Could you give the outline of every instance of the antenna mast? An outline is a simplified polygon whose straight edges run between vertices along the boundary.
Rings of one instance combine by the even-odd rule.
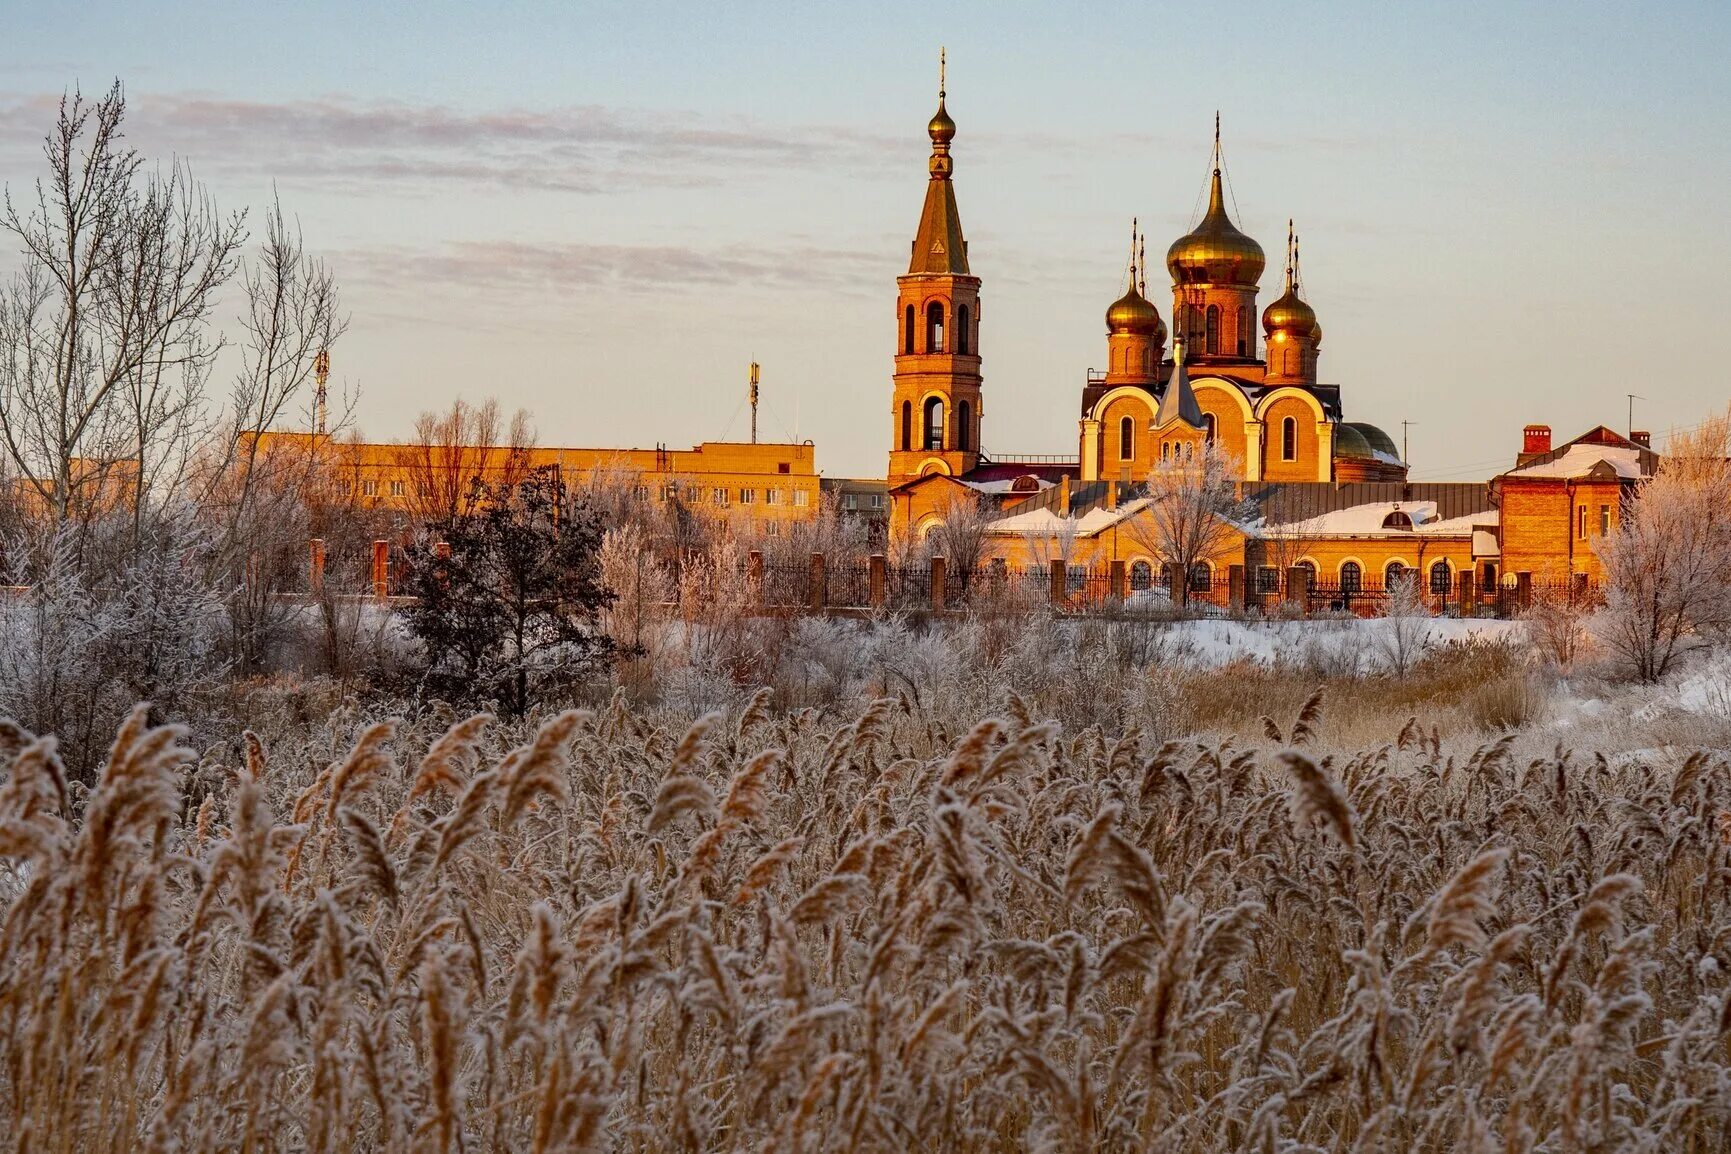
[[[327,430],[327,384],[330,367],[330,358],[328,349],[321,349],[316,356],[314,369],[315,383],[314,410],[314,435],[325,435]]]
[[[749,397],[751,412],[751,443],[756,444],[758,440],[758,427],[757,423],[759,392],[759,363],[752,361],[749,368]]]

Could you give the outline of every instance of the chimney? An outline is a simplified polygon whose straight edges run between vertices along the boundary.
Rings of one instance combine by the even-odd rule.
[[[1552,433],[1550,426],[1542,424],[1527,424],[1523,430],[1523,447],[1517,458],[1516,467],[1523,467],[1531,463],[1534,459],[1551,451]]]
[[[1647,430],[1632,430],[1630,434],[1630,439],[1637,445],[1643,448],[1651,449],[1651,433]]]
[[[1071,495],[1070,490],[1070,479],[1068,474],[1064,474],[1061,478],[1060,483],[1059,506],[1058,512],[1060,516],[1067,516],[1069,512]]]

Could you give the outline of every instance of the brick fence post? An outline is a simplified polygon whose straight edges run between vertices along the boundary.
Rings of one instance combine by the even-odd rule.
[[[750,550],[747,556],[747,572],[748,598],[752,607],[761,608],[764,600],[763,593],[764,559],[761,550]]]
[[[1049,565],[1049,594],[1051,604],[1055,607],[1062,607],[1067,601],[1067,564],[1063,558],[1052,559]]]
[[[388,540],[374,540],[372,547],[372,583],[374,596],[382,599],[389,595],[389,554],[390,548]]]
[[[1532,574],[1528,572],[1517,572],[1516,577],[1516,586],[1515,607],[1516,611],[1524,611],[1530,607],[1532,594]]]
[[[311,538],[309,542],[309,591],[315,595],[322,594],[326,559],[326,542],[321,538]]]
[[[1112,559],[1109,565],[1109,594],[1112,599],[1121,601],[1127,596],[1127,569],[1126,562],[1121,559]]]
[[[1229,606],[1233,612],[1242,613],[1246,610],[1246,577],[1245,566],[1241,564],[1231,564],[1228,568],[1228,584]]]
[[[1162,565],[1167,581],[1169,601],[1174,610],[1188,603],[1187,575],[1181,563],[1168,561]]]
[[[1303,566],[1292,566],[1287,569],[1287,602],[1296,607],[1297,612],[1303,614],[1307,613],[1310,594],[1310,570]]]
[[[825,555],[819,552],[813,552],[810,557],[808,591],[808,606],[812,611],[822,613],[827,603],[826,563]]]
[[[884,554],[872,554],[868,560],[869,605],[875,609],[883,609],[887,602],[887,564]]]
[[[1459,612],[1461,617],[1468,617],[1476,615],[1475,593],[1475,578],[1473,572],[1469,569],[1461,571],[1458,578],[1459,586]]]
[[[941,613],[945,610],[946,596],[947,563],[945,557],[935,556],[930,560],[930,603],[933,613]]]

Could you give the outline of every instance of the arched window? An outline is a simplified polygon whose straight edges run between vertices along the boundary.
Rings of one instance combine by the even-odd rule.
[[[911,355],[915,352],[916,328],[916,310],[913,304],[908,304],[905,309],[904,330],[904,352]]]
[[[1435,595],[1446,595],[1450,592],[1452,584],[1452,576],[1449,562],[1445,559],[1434,562],[1430,569],[1430,592]]]
[[[955,342],[957,354],[968,355],[970,351],[970,311],[966,305],[962,305],[957,309]]]
[[[934,301],[928,306],[927,317],[926,351],[930,353],[941,353],[945,351],[944,308],[941,302]]]
[[[1400,509],[1394,509],[1383,519],[1382,526],[1385,529],[1410,530],[1414,527],[1410,515]]]
[[[1241,357],[1246,357],[1250,355],[1251,327],[1250,311],[1248,307],[1241,307],[1238,313],[1237,346],[1237,354]]]
[[[958,403],[957,413],[956,448],[964,452],[970,449],[972,419],[971,405],[968,401],[964,400]]]
[[[1212,568],[1206,561],[1199,561],[1192,564],[1189,571],[1188,587],[1191,592],[1207,592],[1211,590],[1212,584]]]
[[[1211,443],[1215,440],[1216,434],[1216,418],[1214,414],[1210,413],[1203,413],[1204,439],[1206,443]]]
[[[1205,351],[1210,355],[1219,353],[1220,325],[1220,308],[1215,305],[1208,305],[1206,314]]]
[[[1294,565],[1293,568],[1302,569],[1308,574],[1308,584],[1314,589],[1317,577],[1317,567],[1314,562],[1307,560],[1301,560]]]
[[[1170,441],[1164,441],[1161,445],[1161,459],[1164,461],[1170,459],[1171,455],[1172,445]]]
[[[1343,593],[1354,593],[1360,591],[1362,587],[1362,568],[1357,561],[1347,561],[1342,564],[1339,572],[1340,580],[1340,588]]]
[[[1297,420],[1292,417],[1287,417],[1282,420],[1281,431],[1282,461],[1295,461],[1297,454]]]
[[[1395,560],[1387,563],[1385,567],[1384,580],[1385,589],[1392,591],[1396,585],[1407,579],[1408,571],[1400,560]]]
[[[1153,571],[1149,561],[1139,560],[1132,563],[1129,573],[1131,590],[1140,591],[1150,589],[1153,584]]]
[[[1135,453],[1135,423],[1133,417],[1126,416],[1121,419],[1120,426],[1120,435],[1119,456],[1122,461],[1130,461],[1134,459]]]
[[[933,396],[924,403],[924,449],[929,450],[941,450],[945,449],[944,438],[944,426],[945,416],[943,399]]]
[[[901,425],[900,446],[902,451],[912,451],[912,415],[913,411],[911,401],[903,401],[901,415]]]

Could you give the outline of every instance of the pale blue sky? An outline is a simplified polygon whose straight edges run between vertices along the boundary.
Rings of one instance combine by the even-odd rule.
[[[534,411],[544,443],[643,445],[742,435],[745,362],[763,362],[766,434],[813,437],[825,473],[881,476],[887,446],[895,290],[922,199],[938,44],[948,45],[958,198],[983,292],[987,448],[1073,452],[1083,371],[1104,361],[1103,309],[1120,291],[1128,217],[1139,213],[1160,255],[1196,211],[1217,107],[1241,224],[1272,254],[1262,303],[1272,299],[1286,217],[1298,218],[1309,298],[1326,329],[1320,375],[1343,386],[1348,417],[1411,430],[1415,477],[1481,478],[1509,459],[1525,421],[1549,421],[1563,436],[1600,421],[1622,426],[1628,392],[1641,393],[1637,426],[1691,425],[1731,396],[1724,332],[1731,320],[1731,4],[1178,5],[350,4],[88,3],[0,2],[0,182],[32,180],[50,96],[125,80],[140,148],[188,157],[225,205],[261,205],[274,187],[343,282],[354,326],[334,355],[337,376],[361,386],[360,424],[372,437],[400,437],[417,410],[487,393]]]

